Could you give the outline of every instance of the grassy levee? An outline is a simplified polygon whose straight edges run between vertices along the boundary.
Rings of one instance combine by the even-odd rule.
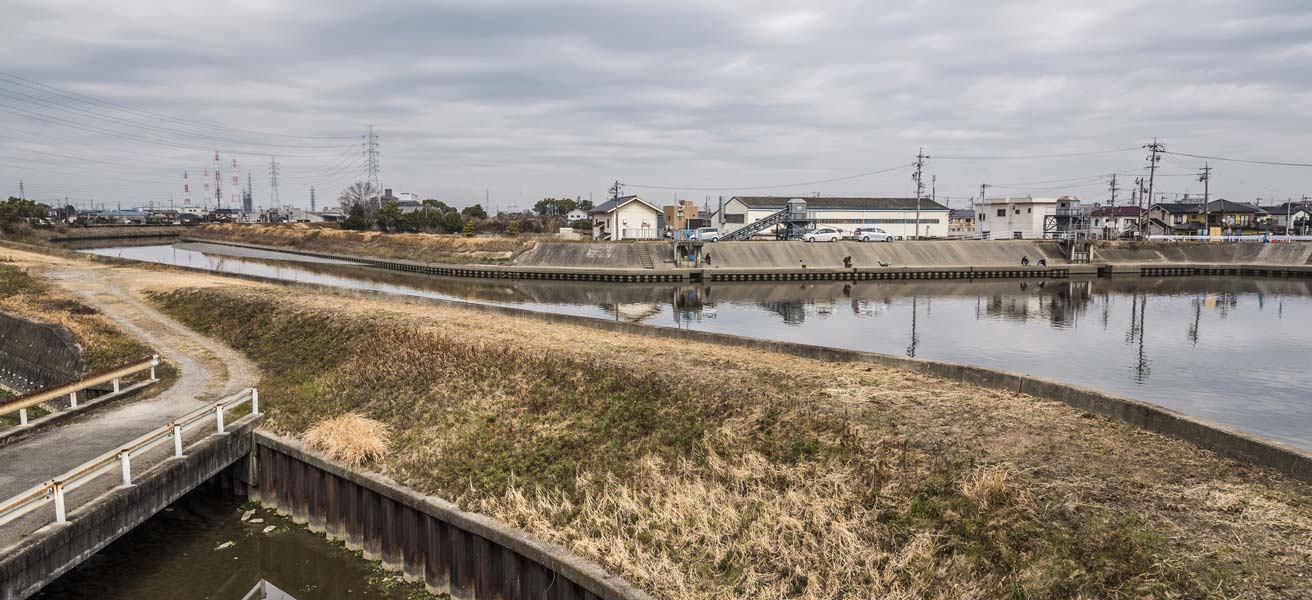
[[[404,259],[435,263],[461,264],[472,263],[505,263],[532,247],[536,238],[532,236],[504,237],[464,237],[459,235],[402,233],[395,234],[341,230],[331,226],[314,226],[306,224],[278,225],[221,224],[198,227],[187,235],[197,238],[277,246],[300,250],[391,259]]]
[[[298,436],[322,420],[354,413],[387,424],[386,452],[366,465],[413,487],[451,499],[572,549],[663,598],[970,598],[1307,597],[1312,591],[1306,568],[1312,558],[1312,493],[1307,485],[1126,425],[1088,416],[1063,404],[963,385],[865,363],[834,364],[757,350],[648,338],[461,310],[245,286],[158,291],[151,297],[178,319],[245,352],[261,366],[268,428]]]

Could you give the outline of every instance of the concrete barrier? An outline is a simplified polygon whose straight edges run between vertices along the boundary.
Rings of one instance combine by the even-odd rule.
[[[0,383],[19,392],[27,392],[63,383],[78,378],[85,368],[81,348],[71,332],[60,326],[35,321],[14,315],[0,313]]]
[[[649,596],[599,567],[554,544],[545,543],[484,515],[466,512],[446,500],[422,494],[381,475],[350,470],[325,459],[292,439],[261,431],[255,433],[253,486],[249,488],[251,497],[317,532],[332,538],[414,581],[423,581],[429,591],[461,599],[492,598],[510,600],[549,598],[564,600],[649,600]]]

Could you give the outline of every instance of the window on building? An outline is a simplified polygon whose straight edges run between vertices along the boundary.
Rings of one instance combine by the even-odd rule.
[[[1031,208],[1027,208],[1027,214],[1032,214],[1032,206]]]
[[[1013,213],[1017,215],[1020,214],[1019,208],[1015,208]]]
[[[998,209],[997,212],[997,216],[1000,217],[1005,217],[1006,213],[1005,209]]]
[[[736,223],[740,224],[745,222],[745,214],[738,214],[726,213],[725,218],[725,223]]]

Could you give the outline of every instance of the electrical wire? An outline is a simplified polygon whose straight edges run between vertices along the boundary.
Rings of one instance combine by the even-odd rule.
[[[929,158],[944,160],[1024,160],[1073,157],[1116,153],[1140,149],[1140,146],[1134,146],[1114,149],[1082,152],[1037,154],[1033,155],[998,156],[981,156],[941,154],[934,154]]]
[[[1285,162],[1275,161],[1252,160],[1244,159],[1193,154],[1170,151],[1162,151],[1162,153],[1195,158],[1233,162],[1278,166],[1307,167],[1312,167],[1312,163]]]
[[[781,184],[740,186],[732,187],[667,186],[661,186],[620,183],[626,187],[633,187],[643,189],[672,190],[707,191],[730,191],[756,189],[769,189],[821,184],[856,179],[912,167],[916,163],[909,163],[894,167],[848,176],[830,179]]]

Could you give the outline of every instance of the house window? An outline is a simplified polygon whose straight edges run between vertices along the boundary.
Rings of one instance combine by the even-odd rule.
[[[1031,208],[1027,208],[1027,214],[1032,214],[1032,206]]]
[[[734,214],[726,213],[725,218],[725,223],[736,223],[740,224],[745,222],[745,214]]]
[[[1015,208],[1014,210],[1014,214],[1020,214],[1019,208]]]
[[[1006,215],[1005,209],[998,209],[997,212],[997,216],[1000,217],[1005,217]]]

